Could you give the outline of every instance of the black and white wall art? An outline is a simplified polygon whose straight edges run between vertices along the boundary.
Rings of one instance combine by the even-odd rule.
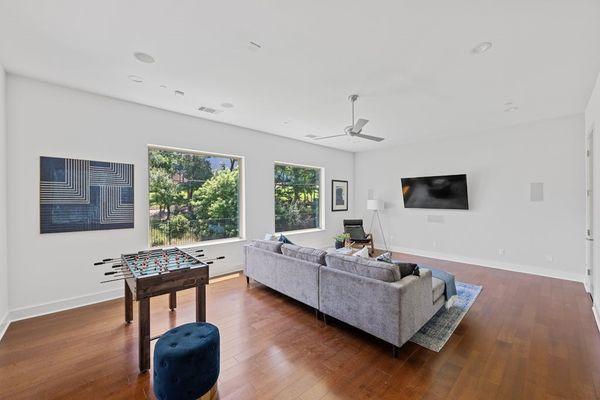
[[[348,211],[348,181],[336,180],[332,180],[332,211]]]
[[[127,164],[41,156],[40,161],[40,233],[49,233],[115,229],[134,228],[134,168],[133,164]]]

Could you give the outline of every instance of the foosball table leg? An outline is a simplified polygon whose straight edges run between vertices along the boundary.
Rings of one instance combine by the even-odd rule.
[[[196,286],[196,322],[206,322],[206,290],[204,284],[200,284]]]
[[[169,307],[171,311],[174,311],[177,306],[176,290],[169,293]]]
[[[133,319],[133,298],[132,293],[126,281],[124,281],[124,296],[125,318],[125,322],[129,324]]]
[[[144,372],[150,369],[150,298],[143,298],[138,301],[139,311],[139,338],[138,336],[139,344],[139,368],[140,372]]]

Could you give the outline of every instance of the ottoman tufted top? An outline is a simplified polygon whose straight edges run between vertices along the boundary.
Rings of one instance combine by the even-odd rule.
[[[216,383],[219,373],[220,366],[219,347],[219,332],[217,327],[209,323],[188,323],[170,330],[161,336],[156,344],[154,352],[154,391],[159,399],[195,399],[207,392]]]

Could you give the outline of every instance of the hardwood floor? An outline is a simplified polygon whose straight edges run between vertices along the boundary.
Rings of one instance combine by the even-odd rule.
[[[218,388],[221,399],[600,399],[600,337],[592,315],[590,298],[579,283],[398,254],[395,256],[428,263],[452,272],[461,281],[483,285],[484,289],[449,341],[439,354],[409,343],[400,348],[398,358],[392,359],[388,344],[339,322],[326,325],[315,317],[314,310],[253,282],[248,289],[242,276],[213,283],[207,287],[207,320],[217,325],[221,333],[221,371]],[[137,306],[133,324],[125,325],[122,299],[102,303],[11,324],[0,344],[0,399],[152,399],[151,372],[139,375],[137,357]],[[180,292],[177,310],[169,313],[169,295],[152,298],[152,337],[171,327],[194,320],[194,290]]]

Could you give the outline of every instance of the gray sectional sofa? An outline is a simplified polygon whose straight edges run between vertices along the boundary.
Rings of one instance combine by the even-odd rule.
[[[411,275],[403,276],[400,268],[395,265],[374,260],[336,254],[328,254],[322,250],[285,244],[274,241],[255,240],[244,247],[244,269],[247,279],[253,279],[275,290],[310,306],[323,313],[367,332],[393,345],[393,350],[407,342],[445,303],[444,282],[431,276],[431,271],[421,266],[419,276]]]

